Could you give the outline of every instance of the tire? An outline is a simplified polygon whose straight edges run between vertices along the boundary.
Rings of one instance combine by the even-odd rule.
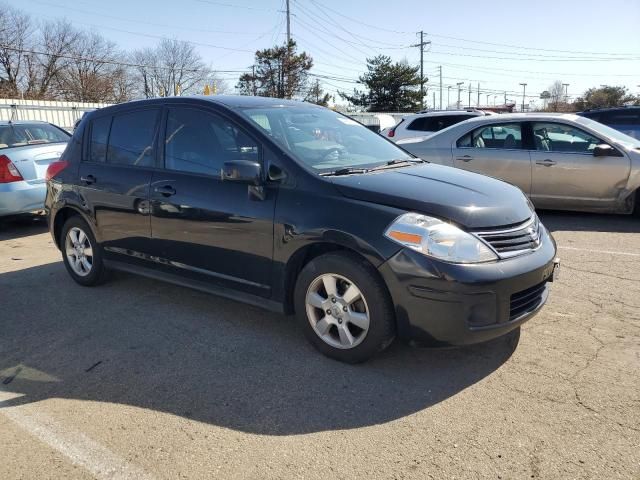
[[[87,223],[80,216],[72,216],[65,223],[62,229],[60,244],[64,264],[68,272],[75,282],[84,286],[94,286],[104,282],[106,275],[106,269],[103,262],[103,254],[101,246],[97,243],[96,239]],[[73,259],[77,260],[82,257],[82,260],[74,261]]]
[[[320,352],[329,357],[347,363],[359,363],[367,360],[389,346],[395,337],[395,316],[390,296],[384,283],[376,269],[363,259],[346,252],[337,252],[322,255],[309,262],[299,274],[294,291],[294,302],[296,317],[307,338]]]
[[[636,218],[640,218],[640,189],[639,189],[635,191],[634,205],[634,209],[632,213],[632,215],[636,217]]]

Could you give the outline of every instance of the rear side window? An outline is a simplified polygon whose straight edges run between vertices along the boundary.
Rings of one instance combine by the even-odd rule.
[[[410,130],[429,131],[434,132],[438,131],[473,117],[473,115],[441,115],[443,116],[426,117],[418,118],[416,119],[408,125],[407,129]]]
[[[110,116],[103,117],[92,120],[91,133],[91,137],[89,153],[89,161],[93,162],[104,163],[106,160],[107,144],[112,117]]]
[[[232,123],[212,113],[201,110],[189,108],[176,108],[170,109],[167,119],[165,146],[165,168],[178,171],[219,176],[224,162],[231,160],[259,160],[258,150],[258,144]]]
[[[0,126],[0,149],[31,145],[68,142],[70,138],[69,134],[52,125],[46,124],[14,124],[10,125],[4,125]]]
[[[505,149],[522,149],[522,143],[521,124],[517,123],[511,123],[509,124],[497,124],[481,127],[467,134],[459,139],[457,143],[457,148],[482,148]]]
[[[113,116],[106,157],[107,163],[136,166],[153,166],[154,162],[153,148],[159,113],[158,109],[147,109]]]

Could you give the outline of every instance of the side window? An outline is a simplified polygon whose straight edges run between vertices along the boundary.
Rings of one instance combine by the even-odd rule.
[[[640,125],[640,113],[626,112],[615,113],[611,112],[603,115],[600,121],[606,125],[617,126],[636,126]]]
[[[521,124],[517,123],[509,123],[507,124],[498,124],[490,125],[478,128],[472,132],[460,138],[457,143],[458,148],[478,148],[501,149],[522,149],[522,141]]]
[[[534,139],[536,150],[557,152],[574,153],[591,153],[595,146],[603,142],[592,135],[572,126],[559,123],[543,122],[533,124]]]
[[[201,110],[188,108],[170,109],[167,119],[165,146],[165,168],[179,171],[219,176],[224,162],[231,160],[259,160],[259,151],[258,144],[230,122],[212,113]]]
[[[93,162],[104,163],[106,160],[107,144],[112,117],[110,115],[93,120],[91,126],[91,136],[89,154],[89,161]]]
[[[107,151],[107,163],[137,166],[153,166],[154,162],[153,150],[159,110],[155,109],[147,109],[113,116]]]

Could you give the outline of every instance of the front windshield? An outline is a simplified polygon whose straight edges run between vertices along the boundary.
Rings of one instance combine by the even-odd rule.
[[[589,127],[595,131],[607,136],[613,139],[627,148],[640,148],[640,140],[634,138],[624,133],[586,117],[577,117],[577,122]]]
[[[345,168],[367,168],[385,164],[394,160],[413,159],[410,155],[362,125],[351,119],[328,109],[309,106],[290,107],[252,108],[241,110],[247,117],[266,132],[297,159],[321,173],[334,171]]]

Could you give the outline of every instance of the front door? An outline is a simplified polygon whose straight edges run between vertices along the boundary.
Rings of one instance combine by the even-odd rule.
[[[161,110],[157,107],[136,109],[124,112],[95,117],[89,125],[89,139],[79,171],[78,189],[86,204],[92,211],[98,238],[105,250],[107,256],[126,261],[142,257],[150,249],[149,188],[156,159],[155,150]]]
[[[592,152],[596,145],[606,143],[593,135],[571,125],[558,122],[533,122],[532,126],[535,146],[536,150],[531,152],[533,166],[532,171],[532,187],[531,198],[535,205],[541,208],[594,208],[614,206],[617,202],[620,189],[625,187],[630,171],[630,160],[625,156],[595,157]]]
[[[522,124],[517,122],[511,123],[498,123],[479,127],[460,138],[453,147],[453,165],[458,168],[494,177],[515,185],[528,195],[530,193],[531,185],[531,162],[529,152],[523,148],[522,133]]]
[[[255,188],[242,184],[221,180],[221,170],[225,161],[236,160],[261,161],[262,149],[258,142],[228,119],[210,110],[183,106],[167,108],[164,130],[164,170],[154,173],[151,186],[152,213],[151,222],[154,253],[160,262],[173,273],[212,283],[222,288],[231,288],[266,297],[270,295],[272,256],[273,252],[273,223],[276,189],[265,189],[262,196],[252,193]]]

